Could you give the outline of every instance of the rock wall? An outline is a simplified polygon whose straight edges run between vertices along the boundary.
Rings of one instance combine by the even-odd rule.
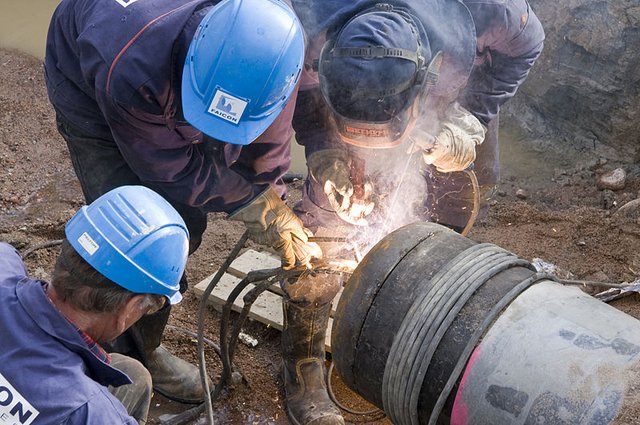
[[[545,48],[526,81],[514,98],[504,107],[504,117],[518,123],[532,134],[558,147],[563,145],[585,153],[596,153],[602,157],[623,162],[640,162],[640,0],[530,0],[531,7],[544,25],[546,35]]]

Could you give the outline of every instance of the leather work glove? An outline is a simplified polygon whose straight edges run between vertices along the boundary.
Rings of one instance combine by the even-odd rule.
[[[288,270],[300,265],[310,268],[311,257],[322,258],[322,251],[318,245],[308,241],[308,237],[312,235],[310,231],[304,227],[302,222],[284,202],[273,188],[271,186],[248,204],[230,215],[229,219],[244,222],[252,240],[260,244],[271,246],[280,254],[283,269]]]
[[[307,164],[310,174],[322,187],[332,208],[342,220],[355,225],[367,225],[368,223],[365,217],[373,211],[375,204],[372,200],[372,185],[368,182],[364,183],[359,197],[354,196],[354,186],[351,180],[351,160],[346,151],[338,149],[328,149],[316,152],[310,155],[307,160]]]
[[[484,141],[486,127],[474,116],[456,102],[449,106],[445,113],[440,132],[437,136],[433,137],[423,134],[419,134],[421,130],[414,131],[418,144],[422,149],[424,163],[434,165],[438,171],[445,173],[466,170],[476,159],[476,146]]]

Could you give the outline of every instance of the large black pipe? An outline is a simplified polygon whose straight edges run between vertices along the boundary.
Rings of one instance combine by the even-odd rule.
[[[506,353],[521,335],[511,332],[509,326],[518,326],[532,333],[532,340],[544,341],[546,325],[539,327],[533,313],[537,310],[535,297],[560,289],[558,297],[593,307],[580,291],[554,283],[552,277],[537,274],[529,263],[494,245],[476,243],[442,226],[432,223],[415,223],[397,230],[383,239],[366,255],[347,283],[336,312],[332,333],[332,354],[336,369],[347,386],[381,409],[397,424],[467,423],[472,424],[528,423],[525,418],[544,418],[537,410],[516,420],[497,405],[528,401],[521,409],[534,408],[544,393],[563,392],[560,382],[537,383],[525,396],[513,391],[515,400],[508,400],[510,391],[500,392],[502,399],[495,403],[488,394],[508,378],[495,376],[489,389],[472,382],[466,384],[467,394],[461,391],[460,384],[463,373],[471,375],[468,360],[473,354],[478,358],[480,340],[487,339],[485,352],[504,343]],[[493,362],[490,358],[480,356],[475,372],[509,367],[514,361],[508,358]],[[527,314],[508,315],[502,320],[507,326],[493,326],[506,308],[518,298]],[[533,357],[528,364],[551,355],[537,347],[528,352],[524,346],[523,357]],[[564,328],[550,336],[565,343],[567,332]],[[609,406],[608,415],[612,417],[619,413],[620,403]],[[634,358],[618,361],[624,368],[638,361]],[[636,337],[640,345],[640,327],[632,329],[631,339]],[[624,326],[637,326],[637,322],[625,322]],[[468,394],[474,387],[480,394]],[[549,390],[537,393],[546,384]],[[473,412],[477,413],[475,419],[468,421]],[[544,289],[533,292],[534,286]],[[589,363],[596,366],[597,358]],[[584,330],[592,335],[596,331]],[[614,309],[599,302],[605,308]]]

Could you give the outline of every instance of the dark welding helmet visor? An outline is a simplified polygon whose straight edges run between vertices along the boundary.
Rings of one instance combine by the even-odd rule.
[[[366,148],[390,148],[400,144],[415,120],[417,104],[423,90],[427,72],[427,65],[431,58],[431,52],[426,34],[407,11],[384,4],[378,4],[375,8],[368,9],[351,18],[323,47],[318,64],[320,87],[324,98],[331,109],[338,134],[344,142]]]

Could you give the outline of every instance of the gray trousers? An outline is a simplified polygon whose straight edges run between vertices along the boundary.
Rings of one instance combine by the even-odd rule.
[[[152,395],[152,379],[147,369],[138,361],[130,357],[115,353],[111,353],[112,360],[111,365],[126,374],[133,382],[130,384],[117,387],[109,386],[109,391],[123,404],[129,415],[133,417],[140,425],[146,424]]]

